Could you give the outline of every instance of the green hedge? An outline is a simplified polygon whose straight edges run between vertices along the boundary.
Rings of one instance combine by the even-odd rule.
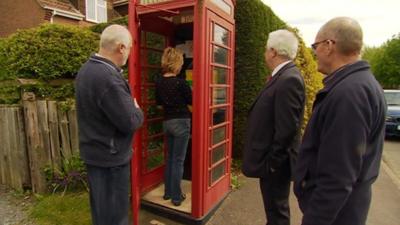
[[[49,80],[59,78],[70,78],[74,76],[84,62],[86,61],[90,54],[96,51],[98,47],[98,35],[87,29],[76,27],[50,24],[46,24],[39,27],[26,30],[21,30],[8,38],[3,45],[3,53],[0,59],[3,57],[7,76],[2,78],[12,79],[16,77],[31,78],[45,80]]]
[[[96,33],[102,33],[103,30],[108,26],[114,24],[116,24],[128,26],[128,18],[127,16],[123,16],[125,17],[118,18],[109,22],[105,23],[101,23],[90,27],[90,30]]]
[[[271,9],[259,0],[236,0],[236,7],[235,15],[236,25],[236,47],[235,70],[235,88],[234,111],[234,131],[233,156],[236,158],[241,158],[244,141],[244,135],[248,111],[255,98],[263,87],[265,83],[266,75],[271,72],[266,68],[264,54],[269,32],[279,29],[291,29],[281,20],[277,17]],[[306,84],[307,98],[305,120],[307,122],[311,112],[312,104],[314,100],[316,92],[322,87],[320,74],[316,71],[316,64],[309,49],[305,47],[304,42],[300,39],[300,47],[296,63],[300,68],[305,79]]]

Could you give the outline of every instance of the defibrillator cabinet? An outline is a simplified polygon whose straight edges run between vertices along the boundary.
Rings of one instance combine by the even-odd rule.
[[[129,81],[133,90],[133,94],[144,112],[145,119],[142,128],[136,132],[134,139],[134,156],[132,160],[132,213],[134,220],[134,224],[138,225],[138,211],[140,206],[152,209],[174,218],[178,218],[186,223],[193,222],[199,224],[204,223],[230,191],[230,176],[233,118],[233,98],[235,33],[234,14],[234,0],[131,0],[129,4],[129,28],[133,36],[133,46],[129,64]],[[169,46],[180,49],[184,54],[184,63],[180,76],[192,86],[193,95],[192,118],[192,131],[185,163],[185,171],[182,187],[187,197],[180,207],[173,206],[170,201],[163,200],[163,186],[165,159],[167,151],[162,126],[162,112],[156,104],[155,99],[155,79],[161,75],[161,57],[164,49]]]

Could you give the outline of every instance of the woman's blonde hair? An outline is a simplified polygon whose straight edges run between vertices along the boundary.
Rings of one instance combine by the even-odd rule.
[[[161,63],[162,68],[164,73],[173,73],[178,74],[180,71],[183,64],[183,55],[180,51],[176,49],[171,47],[167,47],[164,51],[162,56]]]

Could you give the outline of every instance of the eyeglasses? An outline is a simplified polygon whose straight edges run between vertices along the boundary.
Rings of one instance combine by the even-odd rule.
[[[318,45],[322,43],[329,42],[335,43],[335,41],[334,40],[326,39],[318,42],[314,42],[316,43],[311,44],[311,48],[315,51],[317,49]]]

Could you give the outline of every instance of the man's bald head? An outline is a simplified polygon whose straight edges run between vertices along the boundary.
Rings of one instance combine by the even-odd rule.
[[[101,35],[100,40],[100,49],[103,49],[108,51],[112,51],[116,50],[119,45],[121,44],[125,46],[125,47],[129,47],[131,44],[132,39],[131,35],[129,31],[126,27],[119,25],[111,25],[104,29],[104,30]]]
[[[335,41],[337,49],[340,54],[350,56],[348,55],[360,54],[362,48],[363,42],[363,35],[361,27],[359,23],[355,20],[351,18],[347,17],[338,17],[332,19],[325,24],[319,31],[317,36],[322,40],[325,39],[329,39]]]

